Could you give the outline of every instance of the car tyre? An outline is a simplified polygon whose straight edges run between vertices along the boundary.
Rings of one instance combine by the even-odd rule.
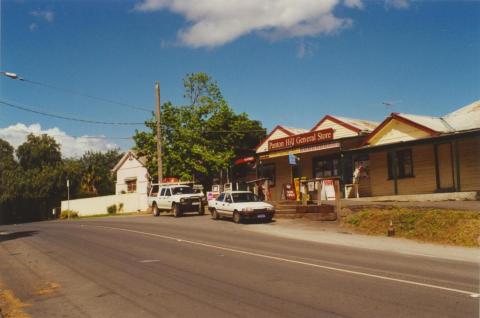
[[[152,208],[153,216],[157,217],[158,216],[160,215],[160,212],[156,203],[153,203]]]
[[[240,214],[238,213],[240,212],[235,211],[233,214],[233,222],[239,224],[237,223],[241,223],[242,222],[242,218]]]
[[[220,217],[217,210],[215,209],[213,209],[212,212],[212,219],[216,220],[220,219]]]
[[[177,218],[182,216],[182,211],[181,213],[180,206],[177,204],[173,204],[172,209],[173,215],[176,219]]]

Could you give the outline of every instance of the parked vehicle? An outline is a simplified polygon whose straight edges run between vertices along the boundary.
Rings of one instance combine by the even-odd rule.
[[[213,219],[218,219],[222,217],[227,217],[232,218],[235,223],[240,223],[244,220],[261,220],[266,222],[270,222],[274,216],[275,212],[274,207],[270,204],[260,201],[256,195],[248,191],[228,191],[220,194],[216,199],[208,201],[209,209]]]
[[[172,185],[152,185],[148,199],[148,204],[151,208],[154,216],[159,216],[160,211],[171,211],[175,217],[180,217],[186,212],[198,212],[199,215],[203,215],[205,206],[203,193],[196,191],[191,186],[180,184],[176,184]]]

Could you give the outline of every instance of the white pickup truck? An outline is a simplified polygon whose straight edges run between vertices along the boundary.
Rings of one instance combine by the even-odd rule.
[[[183,215],[184,212],[198,212],[200,216],[204,214],[203,195],[202,193],[196,193],[192,187],[185,185],[180,185],[153,185],[148,197],[148,204],[151,209],[154,216],[159,216],[161,211],[171,211],[175,217],[179,217]]]
[[[227,217],[232,218],[235,223],[240,223],[244,220],[250,219],[261,220],[266,222],[270,222],[274,216],[275,212],[274,207],[270,204],[260,201],[256,195],[248,191],[228,191],[221,193],[216,199],[208,200],[208,207],[213,219],[218,219],[222,217]]]

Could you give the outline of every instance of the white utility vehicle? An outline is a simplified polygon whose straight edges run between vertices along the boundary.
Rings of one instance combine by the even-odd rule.
[[[274,216],[275,212],[274,207],[270,204],[260,201],[256,195],[248,191],[229,191],[221,193],[216,199],[208,201],[208,207],[213,219],[218,219],[222,217],[231,217],[235,223],[239,223],[245,220],[249,219],[262,220],[266,222],[270,222]]]
[[[204,214],[203,193],[198,193],[191,187],[187,185],[177,184],[172,185],[164,184],[153,184],[148,197],[148,204],[151,208],[154,216],[159,216],[160,211],[171,211],[175,217],[180,217],[186,212],[198,212],[200,216]]]

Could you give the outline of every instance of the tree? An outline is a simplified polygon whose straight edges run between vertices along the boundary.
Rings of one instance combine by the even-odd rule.
[[[236,114],[230,107],[222,95],[218,85],[211,77],[204,73],[195,74],[188,74],[184,81],[185,97],[189,103],[182,106],[174,106],[169,102],[162,104],[162,119],[163,157],[165,175],[178,177],[184,180],[196,180],[207,186],[210,185],[215,174],[224,169],[228,168],[236,157],[254,155],[254,148],[265,135],[265,131],[259,121],[251,120],[246,113]],[[147,157],[149,173],[156,179],[157,173],[155,116],[145,123],[148,129],[147,131],[136,131],[134,138],[135,144],[135,149],[139,155]]]
[[[118,149],[106,151],[105,153],[88,151],[79,160],[82,174],[80,184],[81,196],[103,195],[114,194],[115,190],[115,177],[111,172],[111,170],[120,159],[122,156]]]
[[[0,138],[0,224],[5,223],[8,218],[10,213],[8,209],[11,204],[16,198],[16,181],[18,177],[18,164],[15,160],[14,155],[14,148],[6,141]]]
[[[19,146],[16,152],[19,162],[22,168],[27,169],[38,168],[46,166],[54,166],[61,163],[62,159],[61,156],[60,145],[55,140],[55,139],[45,134],[38,136],[31,134],[29,134],[25,143]]]
[[[46,135],[37,136],[30,134],[25,142],[17,148],[16,153],[18,160],[18,165],[14,158],[12,164],[13,148],[8,146],[4,143],[0,146],[3,158],[6,162],[10,162],[8,169],[2,169],[2,184],[4,183],[8,196],[2,196],[2,212],[8,213],[10,221],[21,221],[36,220],[48,218],[51,207],[58,206],[64,192],[64,187],[63,168],[59,144],[51,137]]]

